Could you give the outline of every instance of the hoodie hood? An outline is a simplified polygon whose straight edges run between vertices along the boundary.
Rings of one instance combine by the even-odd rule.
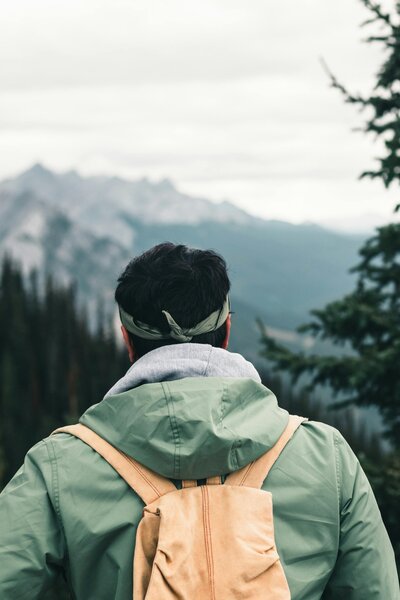
[[[151,469],[170,479],[197,479],[229,473],[244,466],[264,453],[275,444],[288,423],[288,413],[279,407],[273,393],[260,383],[260,379],[254,367],[238,354],[200,344],[178,344],[157,349],[138,360],[127,373],[106,395],[102,402],[89,408],[79,421],[94,430],[113,445]]]
[[[223,349],[204,344],[184,343],[161,347],[148,353],[135,362],[123,377],[107,392],[106,397],[120,393],[147,383],[176,380],[188,377],[247,377],[261,383],[260,376],[252,364],[239,354],[229,352]]]

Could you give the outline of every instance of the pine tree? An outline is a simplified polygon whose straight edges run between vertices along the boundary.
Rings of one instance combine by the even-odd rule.
[[[51,277],[40,287],[38,274],[33,272],[27,280],[18,266],[7,256],[3,262],[0,278],[0,490],[21,464],[28,449],[58,426],[76,421],[81,413],[94,403],[100,401],[106,391],[126,370],[127,360],[125,353],[118,348],[112,331],[102,322],[99,328],[90,326],[86,314],[77,305],[75,288],[57,285]]]
[[[338,399],[336,407],[355,405],[361,407],[376,406],[382,415],[387,437],[400,449],[400,370],[400,225],[395,224],[379,228],[377,234],[365,243],[360,251],[361,261],[353,270],[358,276],[356,289],[351,293],[319,310],[312,311],[315,320],[299,328],[300,332],[331,341],[347,350],[344,354],[322,355],[293,352],[267,335],[263,335],[263,355],[279,369],[291,373],[295,382],[304,373],[308,374],[310,388],[319,385],[328,385]]]
[[[360,0],[370,13],[369,18],[361,25],[368,26],[372,24],[377,27],[377,33],[368,36],[365,41],[382,45],[385,55],[385,59],[377,74],[374,88],[369,95],[352,94],[331,72],[328,67],[324,64],[331,80],[331,85],[342,93],[346,102],[360,107],[360,109],[369,111],[370,115],[366,120],[361,130],[367,133],[375,134],[375,138],[381,138],[384,143],[384,154],[376,159],[379,164],[375,169],[368,169],[361,173],[360,178],[379,178],[387,188],[394,182],[400,183],[400,68],[400,1],[395,2],[394,10],[390,12],[383,9],[380,3],[369,0]],[[394,209],[400,210],[400,203]]]
[[[360,249],[360,261],[352,270],[357,276],[356,286],[353,292],[321,309],[312,311],[313,320],[298,329],[303,333],[310,333],[319,339],[331,341],[344,351],[340,354],[320,355],[293,352],[267,335],[262,327],[263,354],[275,367],[289,372],[295,381],[307,373],[311,387],[318,385],[329,386],[336,400],[334,406],[376,406],[382,416],[386,436],[392,444],[393,451],[384,457],[380,454],[368,459],[360,446],[353,445],[371,481],[400,563],[400,521],[398,509],[400,501],[400,260],[400,224],[393,223],[380,228]],[[360,176],[381,180],[386,188],[400,181],[400,2],[396,2],[394,10],[388,14],[379,3],[369,0],[361,0],[370,13],[370,17],[364,24],[380,26],[381,30],[367,38],[366,42],[383,44],[385,52],[384,61],[377,75],[375,87],[371,93],[365,96],[352,94],[329,72],[332,86],[342,92],[345,101],[370,111],[362,129],[384,141],[384,154],[378,158],[378,167],[363,172]],[[396,204],[395,211],[400,210],[400,204]],[[370,448],[374,443],[373,437],[369,442]]]

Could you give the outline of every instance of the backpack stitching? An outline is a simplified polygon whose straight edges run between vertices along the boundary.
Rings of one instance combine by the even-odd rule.
[[[121,452],[120,453],[137,471],[142,477],[145,481],[153,490],[159,497],[161,496],[161,492],[160,491],[152,482],[146,475],[139,466],[139,465],[134,462],[130,457],[125,454]]]
[[[210,575],[211,591],[211,596],[212,600],[215,600],[215,593],[214,570],[214,563],[212,545],[211,529],[210,522],[209,494],[207,487],[205,485],[205,489],[207,501],[206,512],[207,510],[207,521],[209,536],[209,545],[210,559],[211,571]]]
[[[247,467],[238,485],[241,486],[243,485],[248,476],[250,471],[254,465],[254,461],[247,466]]]
[[[213,573],[213,561],[211,543],[211,535],[209,519],[208,496],[208,491],[206,486],[201,486],[202,499],[203,519],[203,527],[205,543],[205,548],[207,567],[209,583],[211,594],[211,600],[215,600],[214,576]]]

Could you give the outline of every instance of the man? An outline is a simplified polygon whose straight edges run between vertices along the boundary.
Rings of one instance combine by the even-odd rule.
[[[230,330],[229,297],[230,284],[224,260],[216,253],[167,243],[156,246],[132,261],[119,279],[115,295],[120,311],[122,334],[133,366],[113,387],[99,404],[92,406],[79,420],[121,451],[180,486],[183,479],[197,479],[201,485],[208,476],[225,475],[245,466],[272,448],[288,424],[288,413],[279,407],[273,393],[262,385],[254,367],[241,356],[227,351]],[[132,561],[137,527],[142,517],[143,502],[102,457],[77,438],[61,432],[40,442],[29,451],[24,464],[0,496],[0,600],[42,599],[60,572],[64,573],[75,600],[127,600],[132,598]],[[339,432],[323,423],[307,421],[300,426],[272,468],[262,487],[272,493],[276,544],[293,600],[341,599],[354,600],[396,600],[400,598],[393,552],[372,491],[360,464]]]

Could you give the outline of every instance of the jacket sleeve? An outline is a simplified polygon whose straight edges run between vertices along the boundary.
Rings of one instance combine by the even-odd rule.
[[[42,441],[32,448],[26,456],[24,464],[19,470],[0,495],[0,599],[5,600],[35,600],[44,597],[45,593],[52,588],[57,577],[61,570],[65,555],[64,537],[58,520],[50,493],[52,482],[51,462],[48,454],[46,442]]]
[[[340,519],[340,530],[339,545],[336,565],[323,596],[323,600],[383,600],[400,600],[399,584],[394,553],[370,484],[356,456],[339,432],[335,433]]]

